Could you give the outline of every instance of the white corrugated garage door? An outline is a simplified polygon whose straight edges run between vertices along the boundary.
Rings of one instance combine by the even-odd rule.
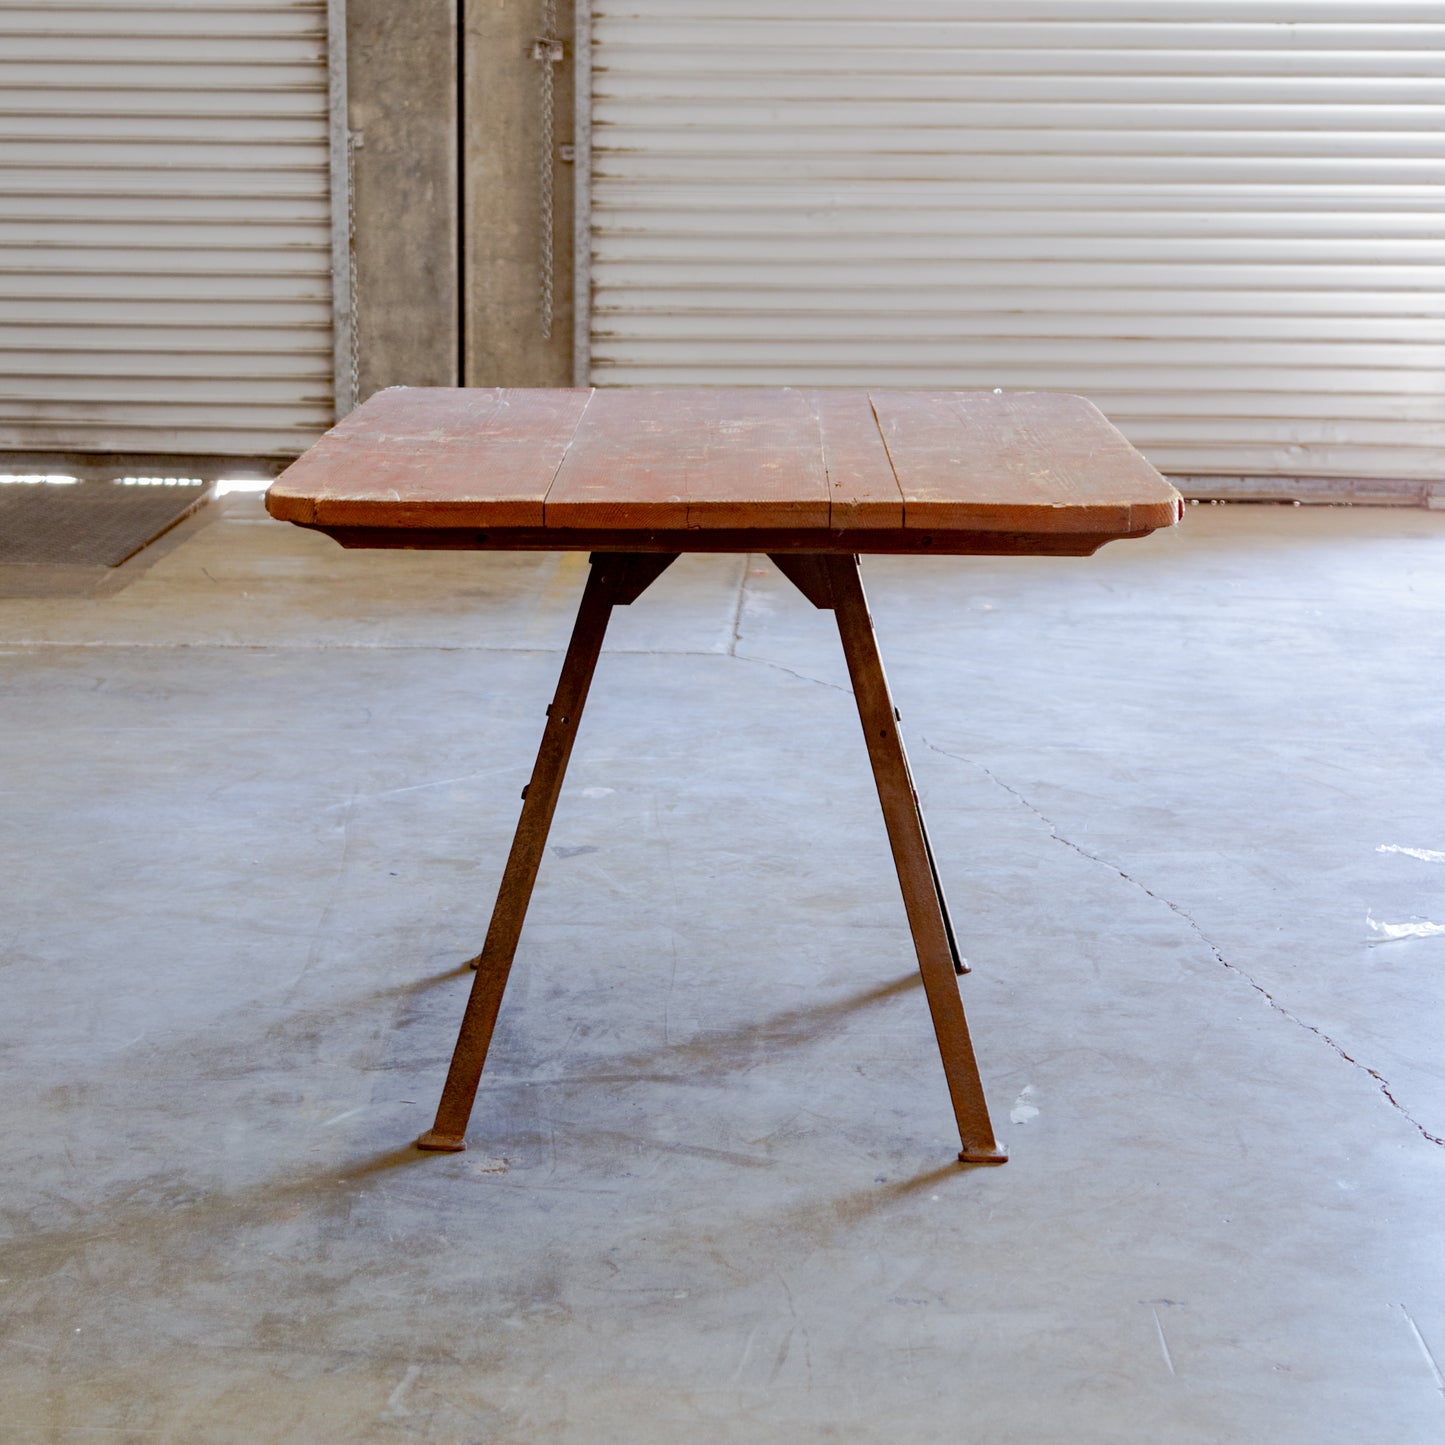
[[[1440,476],[1445,406],[1445,16],[1436,0],[1048,0],[790,0],[592,0],[591,379],[599,384],[812,384],[1061,389],[1088,394],[1169,472],[1415,478]]]
[[[331,424],[333,407],[331,228],[328,173],[327,15],[324,0],[37,0],[0,6],[0,449],[254,454],[295,454]]]

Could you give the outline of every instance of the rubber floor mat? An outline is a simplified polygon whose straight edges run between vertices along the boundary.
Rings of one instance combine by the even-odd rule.
[[[68,485],[0,485],[0,565],[118,566],[199,506],[211,491],[206,485],[127,485],[116,482],[86,481]]]

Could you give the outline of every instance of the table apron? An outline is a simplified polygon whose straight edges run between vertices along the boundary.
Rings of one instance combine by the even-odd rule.
[[[321,531],[348,549],[365,549],[628,552],[633,553],[804,553],[842,555],[1030,555],[1089,556],[1107,542],[1148,536],[1148,531],[1124,533],[1025,533],[998,531],[960,531],[852,530],[837,533],[808,529],[782,531],[766,529],[649,531],[607,530],[430,528],[419,527],[393,528],[300,523],[311,530]]]

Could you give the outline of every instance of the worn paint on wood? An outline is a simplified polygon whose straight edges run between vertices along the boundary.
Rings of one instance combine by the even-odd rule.
[[[1180,497],[1088,401],[1064,395],[699,389],[645,391],[394,389],[371,398],[286,472],[268,494],[268,508],[279,518],[346,533],[351,546],[373,528],[380,546],[412,531],[417,546],[537,546],[537,537],[559,548],[649,548],[644,532],[665,551],[707,546],[707,537],[770,537],[752,550],[905,551],[906,536],[946,551],[1086,551],[1116,537],[1141,535],[1179,520]]]
[[[866,391],[807,391],[817,419],[825,463],[830,503],[830,525],[835,530],[895,528],[903,525],[904,501]]]
[[[806,397],[789,389],[765,390],[623,390],[599,392],[545,502],[546,526],[564,528],[652,527],[675,528],[828,527],[830,508],[817,419]]]
[[[906,528],[927,530],[986,527],[1023,531],[1128,533],[1171,525],[1179,516],[1178,496],[1089,401],[1079,397],[1045,393],[1002,394],[973,392],[877,393],[870,398],[904,498]]]
[[[522,389],[391,388],[370,398],[292,465],[267,493],[267,508],[280,519],[318,524],[409,527],[482,525],[528,527],[543,525],[543,501],[592,394],[586,390]]]

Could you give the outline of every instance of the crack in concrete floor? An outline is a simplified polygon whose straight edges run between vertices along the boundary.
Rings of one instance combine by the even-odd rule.
[[[853,694],[851,689],[798,671],[767,659],[739,653],[730,654],[733,659],[757,664],[773,669],[801,681],[843,693],[851,698]]]
[[[947,750],[924,738],[924,745],[935,753],[972,767],[1013,798],[1048,827],[1054,840],[1091,862],[1110,869],[1119,877],[1169,909],[1183,920],[1221,966],[1241,979],[1264,999],[1270,1008],[1292,1023],[1319,1038],[1341,1059],[1371,1078],[1387,1102],[1429,1142],[1445,1148],[1445,1139],[1430,1132],[1395,1096],[1389,1083],[1380,1072],[1353,1056],[1333,1037],[1306,1021],[1282,1004],[1246,970],[1228,960],[1191,914],[1179,904],[1159,894],[1109,860],[1087,850],[1062,834],[1057,824],[1040,810],[1022,793],[975,759]]]

